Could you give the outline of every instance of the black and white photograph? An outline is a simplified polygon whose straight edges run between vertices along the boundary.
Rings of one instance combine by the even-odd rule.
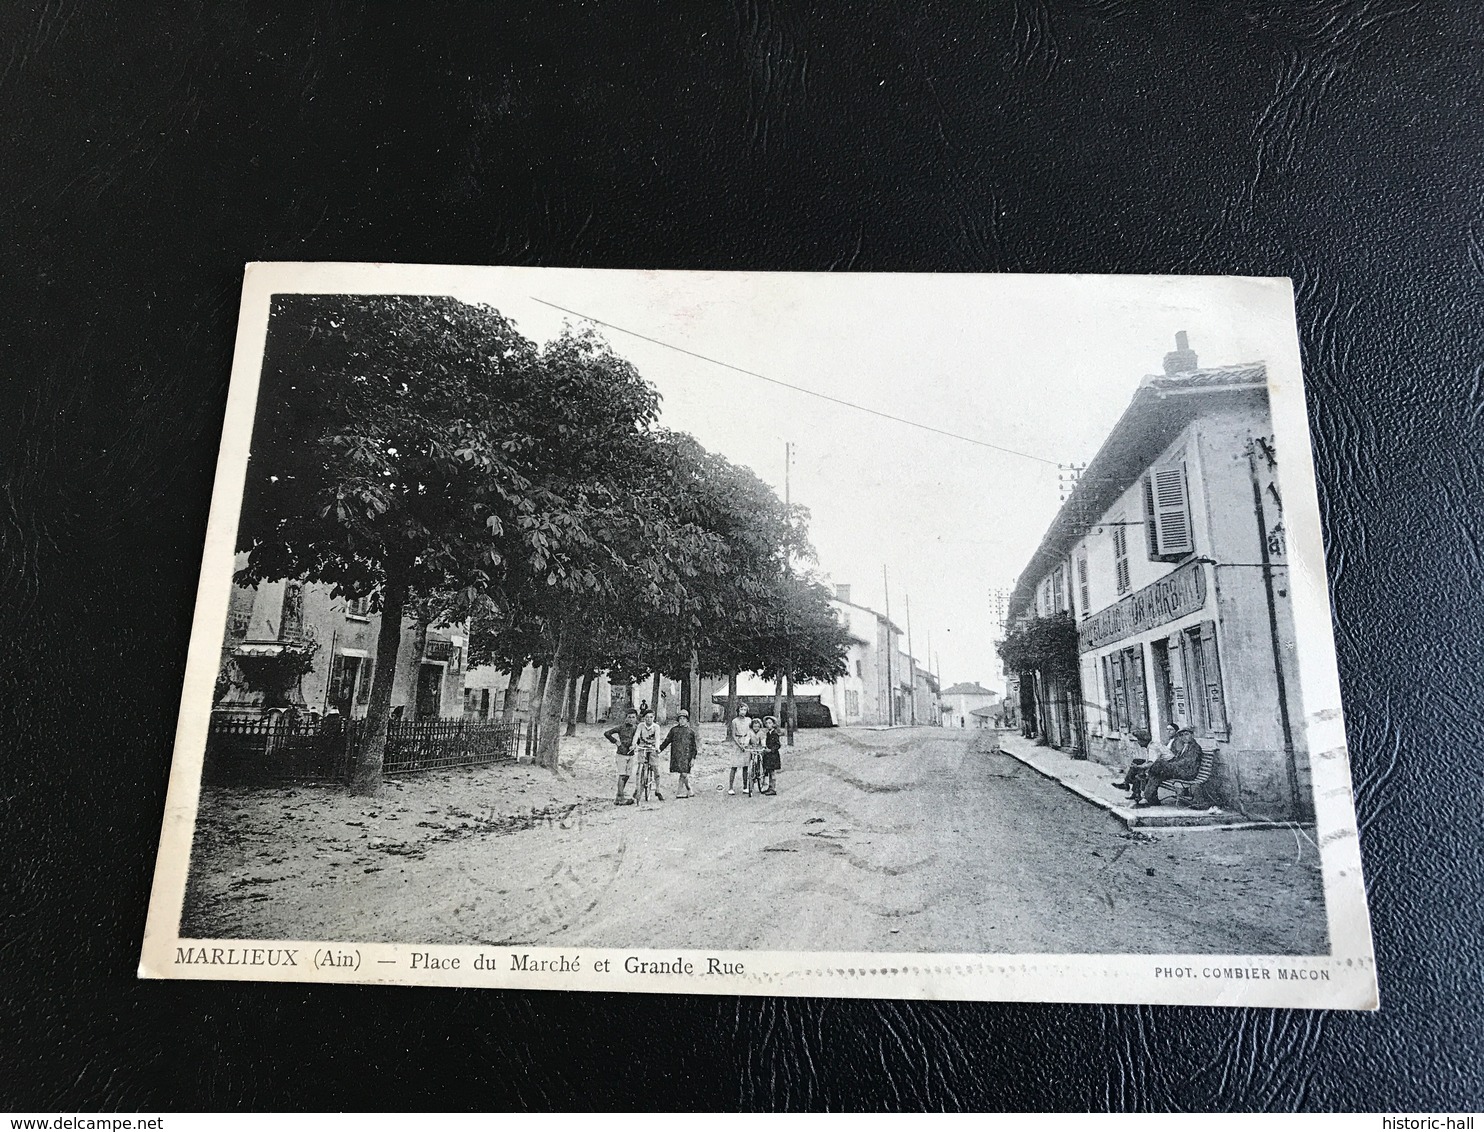
[[[1202,277],[705,273],[323,264],[250,265],[141,974],[161,978],[312,980],[653,991],[1375,1008],[1376,994],[1291,288],[1287,280]]]

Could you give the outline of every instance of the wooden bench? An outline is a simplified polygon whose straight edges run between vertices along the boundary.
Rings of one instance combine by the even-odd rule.
[[[1169,789],[1174,796],[1174,801],[1183,805],[1196,805],[1196,792],[1208,782],[1214,773],[1216,755],[1215,750],[1202,749],[1196,773],[1191,779],[1170,779],[1159,782],[1158,789]]]

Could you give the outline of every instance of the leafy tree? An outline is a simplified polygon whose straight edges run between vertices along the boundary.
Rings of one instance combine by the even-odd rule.
[[[1077,625],[1068,613],[1059,613],[1049,617],[1033,617],[1012,629],[995,647],[1008,671],[1019,673],[1040,672],[1044,675],[1063,679],[1077,676],[1080,670],[1080,659]]]
[[[831,607],[829,588],[807,575],[783,578],[772,593],[766,621],[752,643],[761,661],[752,669],[766,679],[783,679],[791,675],[795,681],[807,683],[831,683],[847,674],[846,658],[851,646],[862,643],[852,636]]]
[[[540,378],[537,351],[495,310],[446,298],[421,296],[282,295],[273,300],[237,545],[249,555],[237,579],[246,585],[283,577],[331,583],[337,595],[369,598],[381,615],[366,737],[351,788],[364,794],[378,791],[403,615],[410,595],[458,591],[471,598],[500,584],[509,558],[540,548],[530,520],[537,507],[527,473],[542,457],[528,424],[549,410],[552,399]]]
[[[630,621],[628,610],[660,607],[697,548],[698,532],[669,525],[663,496],[651,475],[655,442],[651,429],[660,407],[657,392],[595,332],[567,330],[540,352],[540,366],[559,410],[532,426],[546,460],[532,471],[532,493],[539,503],[524,524],[532,550],[508,563],[503,611],[528,657],[544,656],[550,667],[548,691],[532,711],[538,728],[538,759],[555,771],[564,695],[573,675],[614,659],[611,653]]]

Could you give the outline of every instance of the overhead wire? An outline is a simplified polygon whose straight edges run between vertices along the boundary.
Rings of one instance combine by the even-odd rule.
[[[881,418],[946,437],[1051,466],[1061,467],[1058,461],[926,424],[779,379],[730,363],[560,305],[531,295],[532,301],[613,330],[768,383]]]

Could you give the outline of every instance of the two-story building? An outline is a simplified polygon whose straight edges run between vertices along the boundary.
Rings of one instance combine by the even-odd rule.
[[[1189,729],[1217,759],[1208,791],[1221,805],[1255,815],[1309,817],[1313,807],[1286,566],[1283,519],[1265,371],[1261,363],[1200,370],[1182,332],[1162,374],[1147,377],[1062,507],[1011,595],[1010,624],[1024,626],[1030,618],[1068,614],[1077,624],[1079,681],[1047,680],[1043,674],[1020,673],[1021,707],[1035,703],[1037,729],[1052,743],[1116,767],[1127,764],[1130,736],[1141,730],[1159,736],[1171,725]]]
[[[288,650],[312,651],[311,668],[287,687],[286,701],[302,711],[324,714],[333,708],[348,717],[364,717],[369,703],[380,617],[370,611],[368,601],[334,597],[331,586],[289,579],[232,588],[224,637],[216,708],[230,713],[250,712],[266,706],[264,692],[254,689],[251,674]],[[462,627],[422,626],[410,617],[404,621],[392,691],[392,708],[410,719],[451,718],[464,713],[463,682],[466,635]]]
[[[944,726],[961,729],[990,726],[999,700],[998,692],[982,687],[976,680],[954,684],[943,691],[942,696]],[[988,709],[986,714],[976,714],[982,709]]]
[[[904,686],[901,656],[902,631],[883,614],[853,601],[851,585],[838,585],[831,606],[856,642],[849,649],[846,660],[847,674],[829,686],[810,687],[830,709],[837,724],[875,726],[902,722],[898,710],[906,706],[911,693],[910,675]]]

